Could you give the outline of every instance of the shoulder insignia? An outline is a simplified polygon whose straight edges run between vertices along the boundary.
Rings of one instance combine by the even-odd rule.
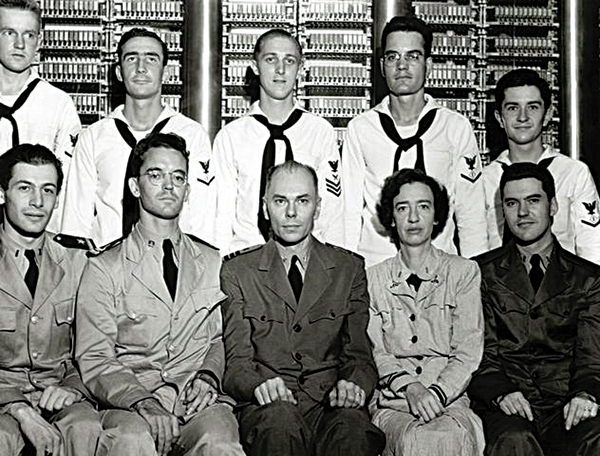
[[[340,252],[350,254],[364,261],[364,257],[358,253],[354,251],[346,249],[337,245],[332,244],[328,243],[325,243],[325,245],[334,249]]]
[[[461,173],[461,177],[470,182],[474,183],[478,180],[482,173],[481,170],[477,170],[475,167],[477,163],[477,155],[471,156],[465,156],[464,158],[468,167],[467,173]]]
[[[92,252],[98,250],[93,240],[89,238],[80,237],[59,233],[54,236],[53,240],[61,245],[66,248],[86,250]]]
[[[330,175],[325,178],[326,190],[333,195],[339,198],[342,193],[341,181],[338,170],[339,160],[332,160],[327,162],[331,169]]]
[[[113,241],[98,248],[94,251],[93,252],[91,251],[87,252],[87,256],[90,257],[94,257],[99,255],[104,252],[109,250],[117,246],[123,242],[126,237],[122,237]]]
[[[214,250],[218,251],[219,249],[215,246],[214,246],[209,243],[198,237],[188,233],[183,233],[194,242],[208,247]]]
[[[590,202],[581,202],[588,213],[585,219],[581,219],[581,223],[596,228],[600,223],[600,217],[598,213],[597,201]]]
[[[243,254],[251,252],[260,248],[265,244],[260,244],[253,246],[249,247],[233,252],[229,254],[224,257],[224,261],[228,261],[234,258]]]
[[[78,140],[79,134],[74,134],[76,135],[70,134],[69,134],[72,147],[76,147],[74,146],[76,145]]]
[[[211,175],[209,171],[210,159],[206,161],[198,161],[201,166],[203,170],[203,172],[202,176],[198,177],[197,180],[202,183],[208,186],[215,179],[214,175]]]

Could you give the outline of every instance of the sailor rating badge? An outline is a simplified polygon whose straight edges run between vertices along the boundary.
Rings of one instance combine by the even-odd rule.
[[[461,173],[461,177],[470,182],[474,183],[478,180],[482,173],[480,169],[476,169],[477,159],[477,155],[471,156],[465,156],[464,158],[468,167],[467,173]]]
[[[197,178],[198,181],[208,186],[215,179],[214,175],[210,172],[209,166],[210,164],[210,160],[206,160],[208,161],[199,161],[203,171]]]
[[[583,205],[587,213],[581,221],[583,224],[596,228],[600,223],[600,216],[598,213],[598,201],[593,201],[591,202],[582,202]]]
[[[337,197],[340,197],[342,192],[341,181],[338,169],[339,165],[339,160],[332,161],[328,161],[330,168],[331,174],[325,179],[326,187],[327,191]]]

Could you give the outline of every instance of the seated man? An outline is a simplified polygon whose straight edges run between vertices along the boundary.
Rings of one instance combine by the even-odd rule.
[[[187,182],[189,154],[184,139],[174,134],[153,133],[136,144],[132,161],[133,177],[129,181],[131,193],[138,199],[140,217],[129,236],[90,261],[84,273],[78,298],[76,355],[84,381],[101,405],[104,433],[100,439],[97,455],[165,455],[242,456],[235,418],[229,405],[223,403],[219,391],[224,364],[220,304],[224,296],[220,291],[218,278],[220,259],[218,252],[197,239],[182,233],[179,228],[179,217],[190,190]]]
[[[63,180],[62,164],[53,153],[43,145],[22,144],[11,149],[0,157],[0,208],[6,217],[0,229],[0,454],[8,456],[32,452],[38,455],[51,454],[73,456],[93,455],[101,429],[99,416],[90,403],[84,400],[87,393],[72,362],[74,299],[86,258],[81,250],[67,250],[55,241],[46,229],[57,203]]]
[[[552,218],[558,210],[554,182],[549,170],[532,163],[517,163],[507,167],[499,183],[505,220],[514,237],[507,245],[477,257],[482,273],[482,298],[486,328],[483,360],[469,387],[469,393],[474,402],[473,406],[483,419],[487,455],[557,455],[600,455],[600,420],[597,416],[600,393],[600,267],[565,250],[551,233]]]
[[[239,423],[243,448],[249,456],[357,455],[364,456],[381,454],[385,441],[382,432],[370,423],[365,404],[377,381],[377,375],[366,330],[368,321],[368,297],[363,259],[346,251],[320,243],[310,234],[320,209],[316,172],[310,167],[294,161],[288,161],[271,169],[267,176],[264,210],[275,236],[265,244],[227,258],[221,273],[222,286],[229,299],[223,304],[225,346],[227,365],[224,378],[224,389],[240,403]]]

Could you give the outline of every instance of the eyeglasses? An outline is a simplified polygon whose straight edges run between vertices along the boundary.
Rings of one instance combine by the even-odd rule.
[[[151,184],[155,186],[163,185],[165,181],[167,176],[170,176],[173,186],[178,187],[184,186],[187,182],[187,176],[185,172],[181,171],[166,172],[158,170],[148,170],[139,177],[146,176]]]
[[[395,51],[389,51],[384,54],[382,58],[384,65],[389,66],[393,66],[399,62],[403,55],[405,59],[409,64],[413,64],[419,62],[423,56],[423,53],[420,51],[411,51],[404,53],[399,53]]]

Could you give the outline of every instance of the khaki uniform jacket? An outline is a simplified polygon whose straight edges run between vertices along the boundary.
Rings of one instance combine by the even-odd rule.
[[[67,250],[52,239],[52,235],[45,232],[35,298],[33,299],[16,265],[0,241],[0,406],[19,401],[25,401],[36,407],[44,389],[51,385],[70,386],[88,395],[72,362],[73,347],[72,326],[74,320],[75,298],[86,257],[81,250]]]
[[[563,406],[574,394],[584,391],[600,399],[600,267],[567,251],[555,240],[554,251],[539,290],[535,294],[526,270],[514,242],[476,258],[482,272],[482,298],[485,321],[485,340],[483,360],[469,387],[469,393],[477,408],[494,408],[493,401],[500,396],[519,390],[533,406],[546,407]]]
[[[281,258],[273,240],[258,248],[225,261],[221,273],[223,291],[229,296],[222,307],[224,318],[224,334],[227,364],[224,379],[224,390],[239,402],[252,402],[254,389],[268,379],[280,376],[293,393],[301,391],[320,404],[338,380],[343,379],[353,382],[363,389],[368,397],[372,392],[378,378],[367,333],[368,315],[368,296],[363,259],[342,249],[323,244],[313,238],[301,296],[297,304]]]
[[[77,341],[76,356],[84,383],[104,407],[129,409],[135,403],[143,399],[153,397],[152,393],[164,386],[175,393],[165,401],[161,395],[161,401],[166,408],[175,411],[176,399],[189,381],[199,370],[207,371],[220,382],[224,367],[221,316],[219,306],[224,297],[219,286],[220,257],[218,251],[199,241],[182,234],[178,257],[179,267],[175,303],[171,297],[164,281],[160,265],[152,258],[154,241],[145,242],[136,226],[131,234],[117,246],[88,261],[77,300]]]

